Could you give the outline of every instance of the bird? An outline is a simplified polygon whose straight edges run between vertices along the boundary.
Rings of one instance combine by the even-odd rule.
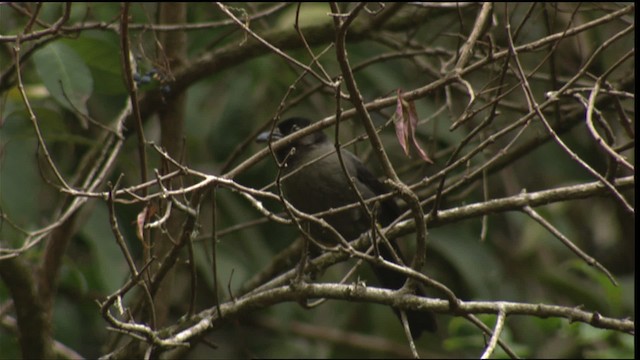
[[[318,213],[358,202],[358,197],[344,172],[334,145],[323,131],[319,130],[295,140],[276,150],[275,155],[282,167],[281,184],[285,199],[297,209],[309,214]],[[367,168],[357,156],[345,149],[340,149],[344,166],[358,191],[364,200],[389,192],[387,187]],[[320,216],[330,225],[347,241],[353,240],[371,229],[371,221],[365,210],[360,207],[353,207],[347,211]],[[266,131],[259,134],[256,141],[261,143],[278,140],[312,124],[309,119],[301,117],[292,117],[282,121],[271,131]],[[430,311],[420,311],[408,310],[406,314],[412,337],[417,339],[424,331],[434,332],[438,329],[434,314]],[[392,223],[401,213],[395,201],[390,197],[379,202],[373,212],[378,223],[383,227]],[[401,288],[406,280],[406,276],[384,267],[373,265],[372,270],[382,287],[395,290]],[[328,245],[335,245],[337,240],[326,228],[314,223],[309,223],[309,234],[315,239]],[[387,246],[378,246],[379,253],[385,260],[397,263]],[[395,241],[390,241],[395,252],[402,260],[402,255]],[[416,295],[425,295],[419,286],[416,290]],[[394,309],[399,318],[399,312]]]

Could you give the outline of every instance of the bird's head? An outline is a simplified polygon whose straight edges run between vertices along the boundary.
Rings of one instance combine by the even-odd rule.
[[[257,143],[264,143],[270,141],[276,141],[294,133],[310,125],[311,121],[308,119],[300,117],[293,117],[284,120],[279,123],[273,131],[265,131],[259,134],[256,139]],[[276,151],[276,155],[279,161],[283,161],[285,157],[289,154],[292,148],[296,148],[296,151],[304,151],[316,146],[321,145],[328,144],[328,137],[321,131],[317,131],[297,139],[284,146]]]

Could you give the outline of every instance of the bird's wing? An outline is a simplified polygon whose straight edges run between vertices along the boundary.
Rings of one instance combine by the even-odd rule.
[[[348,152],[348,156],[351,160],[352,164],[355,169],[356,179],[365,186],[375,195],[381,195],[389,192],[389,188],[374,176],[360,160],[352,154]],[[387,226],[401,214],[400,209],[393,198],[388,198],[381,202],[380,212],[378,218],[379,221],[382,226]]]
[[[389,192],[388,187],[376,178],[355,155],[344,151],[345,156],[351,164],[351,169],[355,169],[356,178],[361,185],[365,186],[376,195],[380,195]],[[436,331],[437,325],[434,314],[430,311],[424,312],[410,310],[407,314],[412,335],[416,338],[425,330],[432,332]],[[373,270],[383,287],[393,289],[400,289],[406,281],[406,277],[400,273],[380,266],[373,266]],[[397,218],[401,213],[400,209],[392,197],[382,201],[378,216],[378,221],[383,226],[387,226]],[[379,249],[381,256],[387,260],[394,262],[394,258],[389,249],[385,246],[380,246]],[[396,253],[406,265],[406,261],[396,242],[392,240],[390,243]],[[424,290],[421,286],[417,286],[415,294],[419,296],[425,296]]]

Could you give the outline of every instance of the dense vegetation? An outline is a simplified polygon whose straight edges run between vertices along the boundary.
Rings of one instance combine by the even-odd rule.
[[[617,3],[460,3],[103,3],[0,3],[0,358],[29,357],[195,358],[280,357],[633,357],[634,341],[635,5]],[[377,260],[366,251],[373,237],[367,233],[354,243],[349,255],[342,245],[299,270],[301,236],[278,192],[279,170],[269,147],[254,142],[257,134],[289,116],[308,116],[339,145],[352,150],[395,191],[391,194],[406,213],[401,222],[376,232],[398,242],[412,261],[399,269],[427,288],[428,297],[419,298],[377,289],[367,265],[341,280],[358,263]],[[437,313],[439,331],[414,340],[408,336],[390,307],[429,309]]]

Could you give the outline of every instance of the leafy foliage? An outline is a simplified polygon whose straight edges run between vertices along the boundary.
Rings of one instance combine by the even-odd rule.
[[[609,4],[287,3],[185,4],[9,3],[0,5],[0,177],[0,359],[31,356],[140,358],[146,354],[167,357],[478,357],[484,352],[493,357],[631,358],[633,354],[635,243],[634,183],[635,111],[634,4]],[[409,214],[385,233],[411,255],[424,256],[421,281],[431,298],[415,299],[380,291],[364,265],[341,286],[338,282],[358,260],[375,261],[363,253],[371,239],[365,235],[353,246],[360,251],[347,257],[344,248],[315,261],[298,283],[299,232],[287,219],[275,183],[279,173],[269,150],[253,142],[256,134],[288,116],[306,116],[332,136],[340,132],[336,142],[355,151],[379,176],[409,187],[423,212],[428,251],[419,255],[420,223],[415,224],[416,209],[406,192],[392,194]],[[439,332],[415,340],[415,353],[391,307],[407,307],[419,304],[438,313]],[[488,346],[503,304],[508,304],[500,339],[505,347]],[[324,297],[330,299],[313,309],[302,306]],[[456,310],[450,294],[461,301]],[[406,157],[411,147],[418,156]]]

